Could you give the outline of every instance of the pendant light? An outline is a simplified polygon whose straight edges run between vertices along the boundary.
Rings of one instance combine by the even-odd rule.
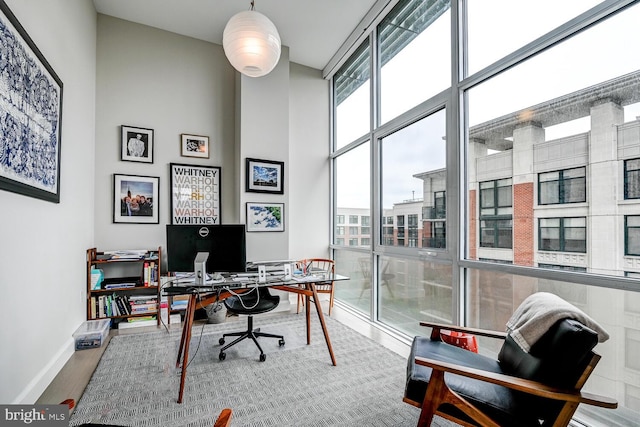
[[[279,60],[281,52],[281,42],[279,34],[274,24],[264,15],[254,10],[254,1],[252,1],[250,10],[237,13],[228,22],[223,33],[223,48],[226,56],[233,67],[241,73],[250,77],[260,77],[266,75],[274,69]]]

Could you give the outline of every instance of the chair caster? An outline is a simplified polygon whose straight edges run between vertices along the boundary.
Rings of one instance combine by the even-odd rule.
[[[266,354],[262,353],[259,358],[260,362],[264,362],[266,359]]]
[[[224,337],[219,339],[219,344],[222,345],[226,342],[225,341]]]
[[[219,355],[219,359],[220,361],[224,361],[226,358],[226,353],[222,352],[220,352]]]
[[[279,342],[279,346],[281,347],[285,345],[285,343],[284,339],[280,339]]]

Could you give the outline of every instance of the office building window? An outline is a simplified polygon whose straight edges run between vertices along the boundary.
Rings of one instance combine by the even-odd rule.
[[[349,246],[358,246],[358,239],[356,238],[350,238],[349,241]]]
[[[387,216],[383,218],[383,224],[392,225],[393,225],[393,216]]]
[[[361,238],[361,246],[370,246],[370,238]]]
[[[336,215],[336,223],[339,224],[344,224],[345,222],[345,216],[343,215]]]
[[[349,227],[349,234],[352,235],[356,235],[360,234],[359,232],[359,228],[357,227]]]
[[[625,255],[640,256],[640,216],[625,216]]]
[[[358,224],[358,215],[349,215],[349,224]]]
[[[336,229],[336,235],[341,236],[343,236],[345,233],[345,227],[343,226],[337,226]]]
[[[575,218],[539,218],[539,249],[545,251],[577,252],[582,253],[586,253],[586,217],[579,217]]]
[[[569,169],[551,172],[540,173],[538,176],[538,201],[539,205],[574,203],[586,201],[586,183],[585,166],[579,168]]]
[[[570,266],[551,264],[538,263],[538,267],[543,268],[558,270],[567,271],[581,272],[585,272],[588,270],[584,267]]]
[[[636,199],[640,198],[640,159],[634,159],[630,160],[626,160],[624,163],[624,199]]]
[[[336,241],[336,245],[344,245],[344,238],[336,238],[335,243]]]
[[[445,198],[446,192],[444,191],[434,191],[434,197],[435,219],[446,219],[446,196]]]
[[[361,225],[364,226],[370,226],[370,216],[361,216]]]
[[[360,234],[365,235],[370,235],[371,233],[371,228],[369,227],[361,227],[360,232]]]
[[[512,178],[484,182],[480,183],[480,246],[490,248],[512,248],[512,233],[513,229],[512,216]]]

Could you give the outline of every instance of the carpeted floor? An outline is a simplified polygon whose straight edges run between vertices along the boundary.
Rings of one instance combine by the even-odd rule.
[[[258,362],[259,352],[252,342],[246,341],[240,348],[228,350],[226,360],[220,361],[218,357],[220,346],[218,342],[222,332],[241,329],[247,325],[244,321],[194,327],[183,404],[177,404],[180,371],[175,365],[180,336],[180,330],[116,336],[112,338],[92,378],[71,417],[70,427],[90,422],[131,426],[194,426],[210,427],[223,407],[233,408],[232,426],[386,426],[390,427],[415,426],[419,413],[418,409],[402,402],[407,360],[329,317],[327,322],[338,366],[332,366],[317,318],[313,318],[311,346],[306,345],[305,321],[303,315],[287,314],[270,317],[255,317],[255,324],[264,331],[285,334],[286,346],[278,347],[277,339],[259,338],[267,357],[265,362]],[[439,421],[438,425],[450,425],[445,420]]]

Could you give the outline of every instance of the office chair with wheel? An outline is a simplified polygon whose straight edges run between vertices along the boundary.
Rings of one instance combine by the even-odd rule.
[[[414,337],[408,363],[404,401],[422,409],[417,426],[429,426],[435,414],[466,426],[516,427],[567,426],[580,403],[614,409],[618,406],[616,400],[580,391],[601,357],[592,351],[598,342],[608,340],[608,334],[586,314],[554,295],[541,292],[526,298],[509,320],[506,333],[422,322],[421,326],[432,327],[431,337]],[[440,330],[450,330],[505,340],[497,360],[442,342]]]
[[[239,337],[225,346],[220,350],[219,357],[220,360],[225,360],[226,356],[225,351],[231,347],[247,338],[251,338],[260,351],[260,355],[259,360],[262,362],[266,360],[266,355],[263,351],[257,339],[259,337],[279,338],[279,346],[285,346],[284,336],[261,332],[260,329],[253,329],[253,315],[265,313],[275,309],[278,305],[280,300],[279,296],[270,294],[268,287],[264,286],[260,286],[255,289],[236,296],[232,296],[224,300],[224,303],[230,313],[248,315],[248,321],[247,330],[241,332],[225,333],[219,342],[222,346],[225,342],[225,338],[231,336]]]
[[[329,277],[333,276],[335,272],[335,261],[330,259],[318,258],[310,258],[297,262],[302,265],[307,275],[319,274],[320,275],[330,275]],[[328,314],[331,315],[332,308],[334,304],[334,281],[329,281],[331,282],[316,283],[316,290],[318,294],[329,294],[329,309]],[[298,293],[297,306],[297,313],[300,313],[300,306],[304,304],[306,297]]]

